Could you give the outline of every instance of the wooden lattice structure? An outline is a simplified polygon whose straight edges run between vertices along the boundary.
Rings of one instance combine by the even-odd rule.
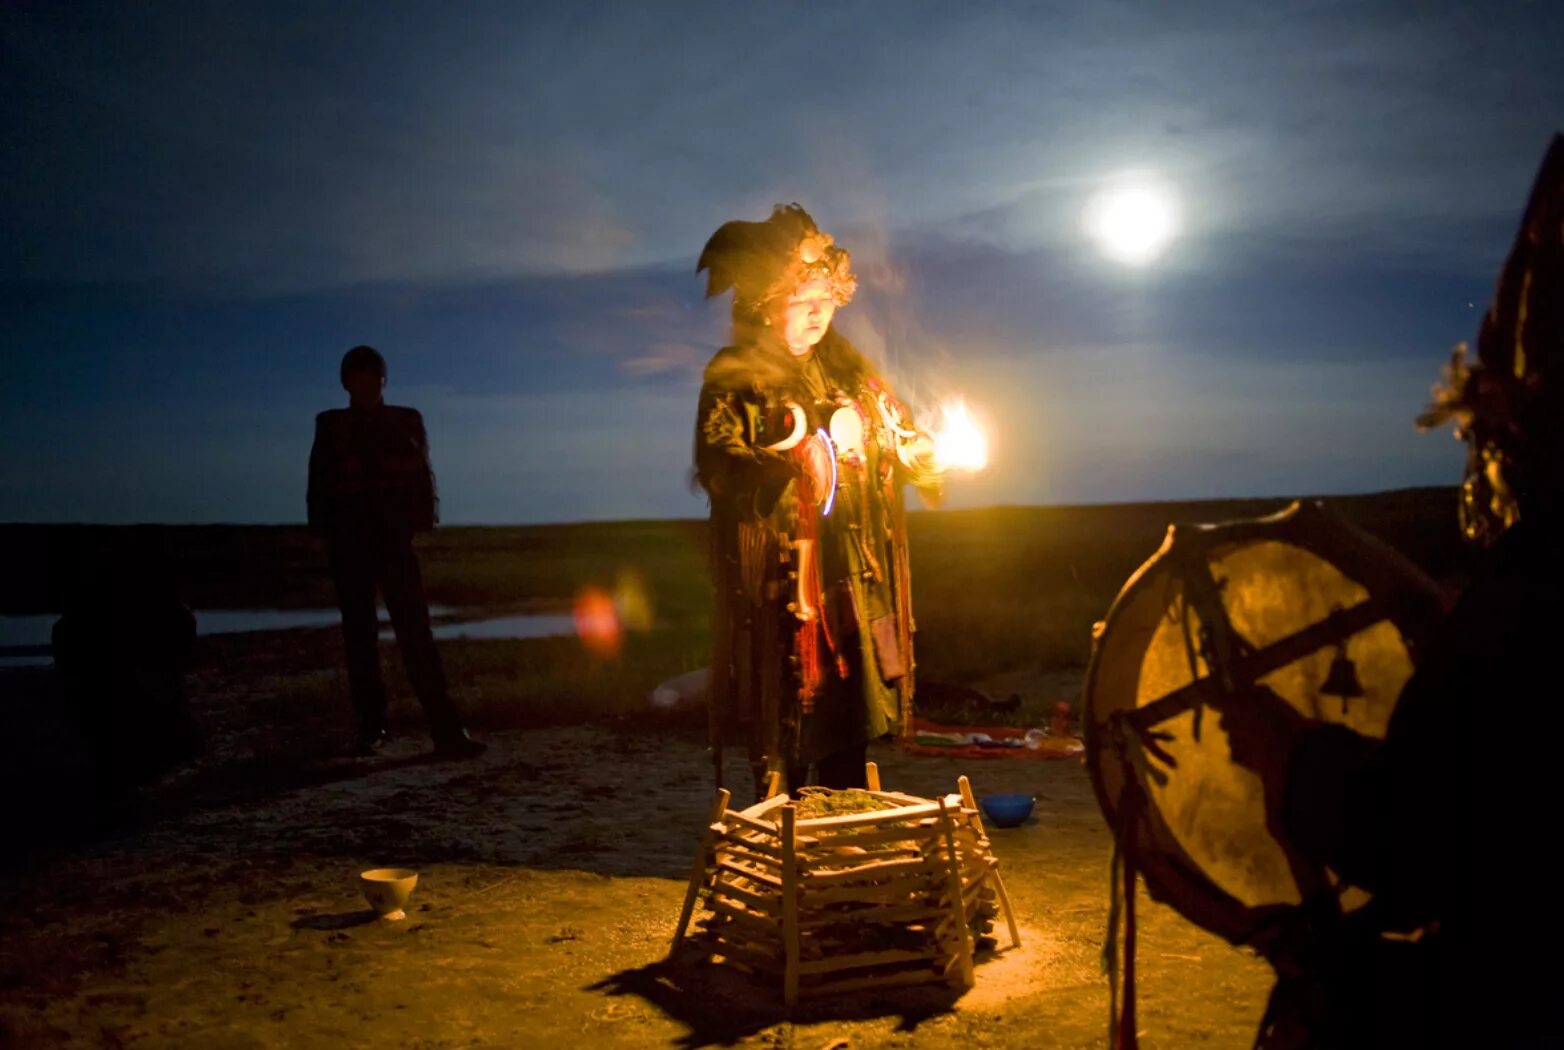
[[[868,794],[892,808],[809,819],[798,818],[796,802],[778,793],[743,811],[728,809],[729,791],[719,790],[696,858],[670,955],[679,950],[704,891],[704,931],[691,941],[710,957],[782,983],[784,1003],[791,1008],[800,997],[921,983],[973,984],[973,940],[1003,911],[1013,948],[1020,943],[1018,929],[967,778],[959,778],[957,793],[932,800],[880,789],[876,767],[868,764]]]

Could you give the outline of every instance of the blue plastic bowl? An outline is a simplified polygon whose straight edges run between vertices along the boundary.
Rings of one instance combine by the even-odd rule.
[[[1027,794],[997,794],[983,796],[980,801],[980,807],[991,823],[999,827],[1015,827],[1024,823],[1031,814],[1035,801],[1035,796]]]

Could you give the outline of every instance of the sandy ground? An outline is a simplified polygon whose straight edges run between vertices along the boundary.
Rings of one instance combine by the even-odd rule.
[[[363,1047],[785,1047],[790,1048],[1103,1046],[1108,1016],[1106,984],[1097,962],[1104,932],[1110,840],[1080,763],[909,757],[884,746],[874,752],[887,787],[928,795],[949,791],[964,771],[979,791],[1034,791],[1040,799],[1029,825],[992,834],[1023,933],[1023,945],[982,962],[974,989],[959,997],[926,991],[807,1004],[788,1018],[774,989],[713,966],[664,962],[711,789],[710,761],[699,740],[675,730],[567,728],[489,734],[491,750],[476,762],[437,764],[424,760],[424,741],[406,737],[372,760],[320,759],[288,766],[222,762],[167,788],[155,818],[135,834],[44,854],[0,880],[0,1046]],[[1206,935],[1165,908],[1143,900],[1140,1006],[1145,1046],[1247,1047],[1270,983],[1266,965]],[[374,866],[414,866],[422,875],[403,923],[374,921],[358,894],[356,872]],[[746,779],[736,762],[729,781]]]
[[[191,687],[212,753],[154,789],[141,831],[36,853],[18,867],[7,850],[32,835],[68,829],[87,789],[46,670],[0,675],[0,1047],[757,1047],[832,1050],[877,1047],[1095,1047],[1107,1045],[1108,991],[1097,960],[1105,932],[1110,838],[1079,763],[911,757],[879,748],[885,786],[925,795],[950,791],[963,771],[981,792],[1028,791],[1040,796],[1033,822],[992,836],[1023,931],[1023,945],[980,963],[975,988],[958,998],[926,992],[809,1003],[789,1018],[777,989],[686,960],[664,963],[713,785],[705,748],[690,732],[649,722],[484,733],[492,749],[474,763],[429,764],[415,731],[369,762],[329,758],[350,727],[338,633],[325,630],[201,638]],[[950,606],[978,618],[946,626],[1001,641],[973,653],[1026,653],[1050,667],[1085,648],[1086,625],[1158,541],[1168,520],[1228,520],[1276,509],[1274,501],[995,511],[916,516],[915,532],[936,556],[919,574],[924,597],[989,588],[1007,600]],[[631,550],[649,558],[648,580],[689,602],[705,602],[690,522],[440,531],[424,552],[433,594],[452,605],[495,603],[513,594],[574,593],[573,572],[587,579]],[[1140,1017],[1145,1047],[1249,1047],[1270,983],[1269,967],[1141,898]],[[316,605],[330,602],[317,548],[302,530],[188,529],[179,540],[187,575],[219,604]],[[1468,564],[1449,520],[1450,490],[1415,490],[1334,502],[1441,577]],[[48,605],[51,530],[7,525],[6,577],[20,612]],[[524,672],[499,676],[493,655],[468,663],[485,674],[453,677],[461,702],[499,725],[518,725],[527,705],[510,694]],[[372,866],[414,866],[422,875],[406,921],[386,924],[366,916],[356,873]],[[1032,669],[969,685],[1044,701],[1079,697],[1079,672],[1049,680]],[[419,718],[405,695],[393,700],[393,718],[410,731]]]

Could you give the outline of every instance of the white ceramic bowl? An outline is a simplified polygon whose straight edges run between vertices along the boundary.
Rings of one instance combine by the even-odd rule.
[[[409,869],[383,868],[364,871],[360,874],[361,885],[366,899],[380,918],[393,921],[406,918],[404,908],[418,880],[417,872]]]

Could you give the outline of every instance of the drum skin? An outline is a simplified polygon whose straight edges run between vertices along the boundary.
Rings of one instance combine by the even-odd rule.
[[[1260,777],[1233,762],[1215,708],[1233,701],[1247,679],[1269,688],[1310,719],[1341,723],[1364,735],[1382,737],[1402,688],[1416,665],[1418,644],[1442,618],[1445,599],[1438,585],[1393,549],[1316,504],[1295,504],[1270,518],[1224,524],[1170,527],[1164,544],[1127,582],[1097,630],[1087,677],[1083,715],[1087,763],[1100,806],[1124,849],[1131,849],[1150,893],[1195,923],[1237,944],[1260,944],[1262,931],[1316,890],[1337,885],[1334,873],[1302,867],[1266,825]],[[1351,661],[1364,695],[1346,700],[1321,691],[1343,651]],[[1159,745],[1176,763],[1170,767],[1144,750],[1135,731],[1137,727],[1171,734]],[[1367,894],[1339,885],[1343,908],[1361,905]],[[1132,780],[1144,793],[1145,805],[1125,806]],[[1170,695],[1192,699],[1165,713]],[[1206,657],[1226,667],[1213,672]],[[1226,636],[1228,648],[1211,641]]]

